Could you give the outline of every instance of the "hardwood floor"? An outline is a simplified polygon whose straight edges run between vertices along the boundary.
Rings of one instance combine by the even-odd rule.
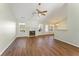
[[[55,39],[53,39],[53,36],[41,36],[39,37],[35,37],[25,38],[27,37],[21,38],[17,38],[10,46],[2,55],[3,56],[79,56],[79,48],[73,46],[63,42],[59,41]]]

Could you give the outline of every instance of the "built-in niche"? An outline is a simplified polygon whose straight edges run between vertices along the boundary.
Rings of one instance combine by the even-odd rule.
[[[47,25],[45,25],[45,32],[49,32],[49,26]]]
[[[49,26],[49,30],[50,32],[54,30],[54,25],[50,24]]]
[[[26,28],[26,27],[25,23],[19,23],[19,31],[21,32],[25,32]]]
[[[39,32],[42,32],[43,30],[43,24],[39,24],[38,29]]]
[[[41,24],[40,23],[38,31],[40,32],[44,31],[42,32],[49,32],[53,31],[53,25],[49,24],[43,24],[45,25]]]

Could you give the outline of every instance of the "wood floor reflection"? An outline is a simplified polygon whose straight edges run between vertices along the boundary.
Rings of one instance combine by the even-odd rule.
[[[38,37],[34,37],[26,38],[27,37],[21,38],[17,38],[10,46],[2,55],[3,56],[74,56],[79,55],[79,48],[73,46],[63,42],[59,41],[55,39],[53,39],[53,36],[42,36]]]

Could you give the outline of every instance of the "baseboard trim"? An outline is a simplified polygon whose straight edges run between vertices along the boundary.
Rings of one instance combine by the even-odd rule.
[[[35,37],[47,36],[54,36],[54,34],[42,34],[42,35],[30,36],[25,36],[19,37],[19,36],[16,38],[24,38]]]
[[[4,52],[5,52],[6,48],[7,50],[9,46],[13,43],[16,38],[12,38],[14,39],[10,42],[11,43],[7,45],[4,50],[3,49],[1,53],[0,51],[0,55],[1,57]]]
[[[63,42],[64,42],[68,44],[76,47],[79,48],[79,46],[70,42],[64,40],[62,39],[61,41],[61,38],[57,38],[55,39]]]

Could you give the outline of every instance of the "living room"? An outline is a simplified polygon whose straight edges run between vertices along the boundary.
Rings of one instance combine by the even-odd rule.
[[[79,38],[78,34],[79,36],[78,30],[79,32],[79,19],[78,21],[79,17],[78,15],[79,11],[78,13],[79,7],[79,3],[75,4],[76,3],[71,4],[73,3],[0,3],[0,37],[1,35],[0,40],[0,55],[5,56],[64,56],[62,55],[66,56],[70,56],[72,55],[74,56],[79,55]]]

